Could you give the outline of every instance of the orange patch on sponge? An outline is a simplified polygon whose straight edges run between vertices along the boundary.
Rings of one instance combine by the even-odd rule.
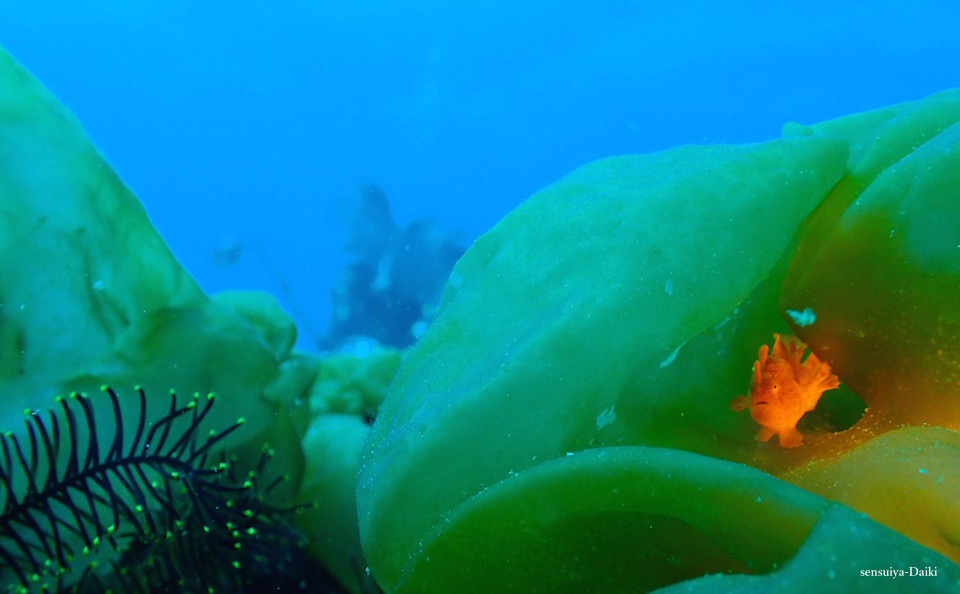
[[[807,346],[793,336],[783,337],[776,333],[772,353],[767,344],[760,346],[758,361],[754,362],[749,398],[745,396],[737,396],[730,401],[730,409],[738,412],[749,408],[752,417],[761,427],[757,435],[757,441],[767,442],[775,435],[779,435],[779,442],[782,447],[793,448],[802,444],[802,436],[795,427],[805,413],[814,409],[824,391],[839,387],[839,378],[832,373],[829,365],[811,352],[804,362],[802,358]]]

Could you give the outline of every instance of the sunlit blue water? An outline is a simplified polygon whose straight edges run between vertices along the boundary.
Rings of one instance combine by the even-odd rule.
[[[0,41],[74,111],[143,204],[180,259],[207,291],[257,287],[277,294],[308,329],[321,332],[330,315],[329,290],[344,261],[345,205],[359,183],[376,183],[388,193],[399,224],[430,217],[469,242],[531,193],[587,161],[614,154],[652,151],[684,143],[757,141],[777,136],[784,121],[812,122],[924,96],[960,84],[960,2],[796,2],[486,1],[482,2],[160,1],[28,2],[0,3]],[[223,260],[225,250],[240,247],[235,260]]]

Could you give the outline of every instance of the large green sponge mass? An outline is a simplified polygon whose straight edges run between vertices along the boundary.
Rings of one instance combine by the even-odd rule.
[[[357,493],[361,538],[373,574],[387,592],[636,592],[676,584],[677,591],[807,591],[811,588],[875,591],[879,587],[858,572],[898,566],[938,567],[937,577],[912,584],[927,591],[954,592],[960,585],[951,521],[960,509],[955,464],[957,349],[957,170],[957,91],[806,128],[791,126],[783,139],[757,145],[684,147],[651,155],[618,157],[590,163],[536,194],[475,243],[453,270],[433,324],[403,361],[366,445]],[[755,442],[756,423],[727,409],[732,396],[746,393],[758,347],[792,326],[850,384],[840,408],[859,404],[855,391],[872,407],[853,428],[814,425],[799,449]],[[872,499],[871,490],[890,481],[881,469],[893,467],[903,477],[902,506]],[[890,442],[910,453],[888,461]],[[803,327],[791,316],[810,307]],[[883,434],[898,423],[920,425]]]
[[[802,129],[793,127],[787,130],[793,134],[846,135],[857,149],[851,162],[849,175],[824,204],[824,215],[813,220],[786,277],[781,297],[782,308],[812,307],[819,313],[818,323],[797,333],[814,347],[832,355],[834,371],[871,406],[866,422],[887,429],[907,423],[960,427],[960,337],[960,145],[960,90],[949,90],[917,102],[880,110],[881,122],[868,114],[851,116]]]
[[[14,466],[7,451],[2,498],[8,503],[29,499],[34,483],[10,469],[34,468],[35,480],[42,480],[47,454],[70,435],[76,450],[98,442],[102,452],[122,434],[124,449],[133,445],[139,422],[152,423],[170,413],[170,389],[188,398],[193,393],[217,393],[217,404],[198,426],[198,436],[224,430],[243,418],[247,421],[217,447],[233,447],[253,440],[284,414],[275,399],[264,398],[264,389],[275,384],[295,339],[294,325],[271,296],[251,293],[208,297],[185,272],[151,224],[142,206],[88,139],[80,124],[23,68],[0,49],[0,365],[0,431],[12,431],[34,462]],[[40,588],[56,583],[71,588],[95,558],[105,565],[142,531],[157,526],[151,518],[146,529],[118,519],[116,538],[104,539],[89,556],[79,554],[101,530],[110,506],[98,494],[68,489],[59,495],[46,484],[43,497],[59,496],[50,514],[74,512],[77,531],[35,528],[45,542],[30,553],[48,573],[29,577]],[[76,435],[63,422],[38,438],[35,424],[24,424],[23,415],[53,407],[55,395],[87,391],[93,421],[78,420]],[[13,566],[19,562],[17,527],[12,527],[1,544],[9,562],[0,565],[0,582],[5,588],[17,581]],[[277,455],[270,467],[284,466],[278,473],[295,471],[300,445],[298,440]],[[142,509],[147,516],[166,513],[156,499],[141,494],[139,500],[123,502]],[[70,498],[104,501],[99,512],[68,507]],[[147,396],[145,415],[140,419],[134,386],[141,386]],[[119,394],[118,412],[100,386],[113,385]],[[6,506],[5,521],[17,522],[22,509]],[[240,460],[238,466],[256,466],[262,438],[252,461]],[[115,489],[110,479],[97,483],[102,490]],[[116,489],[134,499],[134,490]],[[59,557],[53,550],[78,553]],[[119,431],[114,413],[125,430]],[[220,454],[210,451],[210,461]]]
[[[142,206],[92,144],[75,118],[8,54],[0,50],[0,266],[0,429],[15,430],[22,428],[21,411],[48,407],[54,395],[85,389],[96,399],[101,383],[113,384],[122,396],[130,394],[134,385],[141,385],[151,397],[149,407],[161,410],[168,405],[168,389],[187,394],[212,391],[221,395],[209,427],[221,429],[242,416],[247,418],[251,432],[264,427],[275,408],[261,398],[262,387],[276,374],[279,363],[291,349],[296,332],[291,321],[268,295],[250,295],[244,299],[210,300],[180,265],[152,226]]]
[[[771,274],[801,223],[840,178],[847,156],[846,143],[817,136],[741,146],[683,147],[657,154],[617,157],[588,164],[535,195],[474,244],[454,269],[434,322],[401,366],[368,444],[359,485],[360,524],[366,553],[378,579],[389,589],[405,582],[407,570],[458,507],[514,474],[580,450],[601,445],[676,443],[676,435],[695,432],[711,441],[743,439],[742,420],[725,421],[728,400],[741,386],[715,386],[691,399],[655,387],[661,374],[698,373],[697,362],[681,359],[683,345],[727,319]],[[728,364],[748,370],[751,354],[739,353]],[[650,417],[679,421],[651,426]]]
[[[265,500],[284,508],[321,502],[311,513],[283,515],[310,540],[309,548],[352,592],[358,589],[355,566],[362,563],[354,498],[359,452],[367,427],[364,416],[373,417],[401,355],[381,348],[367,357],[327,357],[291,352],[296,336],[294,324],[272,296],[255,292],[231,292],[207,297],[176,260],[134,196],[86,136],[79,122],[9,55],[0,49],[0,416],[0,431],[13,431],[21,443],[44,449],[21,417],[54,405],[54,395],[86,390],[96,422],[79,426],[79,449],[91,439],[110,445],[116,437],[113,403],[99,389],[104,383],[116,387],[125,443],[130,444],[138,423],[139,401],[126,402],[138,384],[146,392],[146,424],[169,413],[171,388],[187,399],[194,392],[218,394],[197,434],[224,430],[243,418],[242,426],[222,442],[236,476],[246,481],[246,469],[255,467]],[[38,553],[38,563],[49,571],[35,579],[71,587],[94,559],[104,568],[137,532],[129,523],[120,522],[117,541],[104,539],[102,550],[61,563]],[[0,498],[25,498],[29,483],[21,476],[8,477]],[[78,551],[88,543],[80,533],[50,536]],[[0,565],[0,590],[16,581],[9,563]],[[133,502],[149,515],[166,513],[150,500]],[[76,521],[90,526],[100,520],[89,513]],[[222,452],[210,450],[208,462],[213,465]],[[15,546],[15,530],[0,546]]]

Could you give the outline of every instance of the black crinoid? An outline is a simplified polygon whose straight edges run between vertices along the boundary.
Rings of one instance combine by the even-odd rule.
[[[124,403],[111,388],[103,388],[103,394],[59,396],[53,408],[28,413],[25,435],[4,434],[0,439],[0,592],[238,592],[258,590],[300,558],[300,537],[283,521],[288,511],[269,506],[263,499],[272,485],[260,485],[256,469],[237,477],[228,458],[213,455],[227,436],[243,427],[241,419],[220,431],[201,435],[199,429],[215,402],[215,397],[195,395],[182,404],[172,391],[169,406],[160,418],[148,418],[146,394],[138,388],[139,404]],[[260,458],[261,469],[269,453]],[[137,411],[122,410],[137,405]]]

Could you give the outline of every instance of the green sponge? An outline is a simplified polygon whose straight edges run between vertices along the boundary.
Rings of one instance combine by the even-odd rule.
[[[598,445],[648,444],[699,449],[720,442],[731,451],[753,443],[749,422],[728,413],[727,402],[743,386],[756,345],[711,355],[736,372],[737,384],[720,385],[685,348],[702,355],[704,331],[714,328],[714,336],[742,333],[741,326],[761,328],[766,340],[776,317],[774,298],[765,293],[768,312],[735,324],[738,307],[756,309],[747,299],[775,272],[800,223],[840,179],[847,155],[846,143],[820,136],[741,146],[684,147],[652,155],[616,157],[589,164],[535,195],[474,244],[454,269],[433,323],[398,371],[367,446],[358,491],[361,532],[368,561],[387,591],[397,587],[437,535],[460,506],[482,502],[484,492],[515,474]],[[661,382],[664,375],[690,378],[691,388],[682,395]],[[480,539],[463,545],[484,551],[488,544]]]
[[[953,591],[960,581],[955,548],[929,535],[950,534],[959,505],[953,474],[934,492],[924,480],[910,482],[903,495],[910,510],[934,500],[938,508],[914,535],[938,553],[878,524],[898,525],[887,504],[866,506],[861,502],[884,477],[882,433],[899,423],[939,425],[940,434],[896,441],[918,453],[897,466],[897,473],[952,467],[957,418],[957,271],[958,219],[957,91],[807,128],[789,127],[784,139],[756,145],[684,147],[652,155],[615,157],[588,164],[533,196],[473,245],[454,268],[432,325],[404,359],[366,443],[358,488],[359,523],[364,552],[375,577],[387,592],[495,591],[632,592],[677,584],[705,591],[803,590],[836,584],[862,591],[877,589],[859,571],[896,564],[939,567],[939,577],[916,586],[932,591]],[[758,347],[792,326],[850,387],[871,410],[848,431],[816,430],[798,449],[756,443],[753,420],[727,409],[732,396],[746,393]],[[869,507],[873,520],[842,505]],[[790,485],[794,480],[840,504]],[[808,310],[802,326],[788,313]],[[914,446],[935,438],[937,449]]]
[[[261,398],[261,388],[271,379],[292,345],[293,325],[271,297],[262,295],[216,302],[209,299],[180,265],[151,224],[141,205],[88,139],[80,124],[4,51],[0,50],[0,261],[0,387],[0,429],[22,428],[21,411],[47,407],[55,395],[78,390],[96,392],[102,384],[111,384],[125,397],[138,384],[150,395],[150,415],[161,413],[166,404],[165,394],[172,388],[183,394],[215,392],[221,396],[208,428],[219,428],[245,416],[250,432],[264,428],[276,408]]]

